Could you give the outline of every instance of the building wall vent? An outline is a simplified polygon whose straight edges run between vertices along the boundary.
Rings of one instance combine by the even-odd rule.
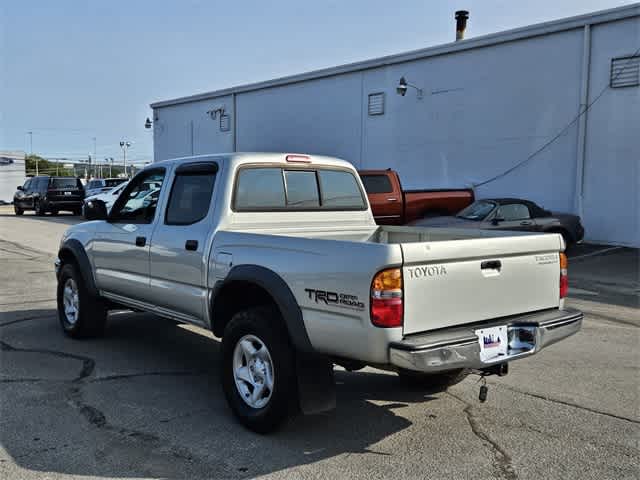
[[[373,93],[368,95],[368,116],[380,115],[384,114],[385,95],[382,91],[378,93]]]
[[[640,85],[640,55],[620,57],[611,59],[610,86],[612,88],[618,88],[636,86]]]
[[[219,120],[219,127],[221,132],[228,132],[230,129],[230,116],[227,114],[221,114]]]

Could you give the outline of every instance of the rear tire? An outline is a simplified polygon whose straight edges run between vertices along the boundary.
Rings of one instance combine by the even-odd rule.
[[[274,307],[258,307],[236,313],[224,330],[222,345],[222,386],[229,405],[237,418],[244,426],[253,431],[262,434],[272,432],[282,425],[295,411],[297,404],[297,386],[294,365],[294,351],[279,313]]]
[[[73,215],[77,216],[82,215],[82,208],[76,208],[72,211],[73,213]]]
[[[14,204],[14,209],[15,215],[19,216],[23,215],[24,211],[24,210],[19,207],[18,206]]]
[[[90,295],[80,274],[75,265],[68,263],[63,266],[59,276],[57,292],[58,317],[64,333],[73,338],[84,338],[101,336],[104,332],[108,311],[103,300],[97,297]]]
[[[406,384],[415,388],[419,388],[434,392],[443,391],[449,387],[461,382],[468,376],[469,372],[463,368],[451,371],[434,374],[427,374],[405,370],[401,370],[397,372],[401,380]]]
[[[59,211],[56,209],[52,209],[51,211],[51,215],[56,216],[58,215]]]
[[[35,214],[38,216],[44,216],[46,212],[46,210],[40,199],[36,199],[34,202],[34,206]]]

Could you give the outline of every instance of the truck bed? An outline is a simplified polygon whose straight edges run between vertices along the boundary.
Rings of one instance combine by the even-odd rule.
[[[361,286],[368,283],[374,272],[370,272],[368,279],[362,278],[363,271],[355,267],[365,260],[378,263],[378,269],[401,265],[404,279],[404,335],[558,307],[560,302],[558,293],[559,277],[559,253],[563,245],[560,235],[508,231],[391,226],[340,228],[332,229],[320,228],[316,231],[294,227],[284,228],[280,225],[277,232],[279,249],[288,243],[281,236],[289,237],[297,252],[314,252],[313,258],[323,257],[322,270],[340,272],[349,269],[351,279],[343,277],[338,280]],[[365,290],[358,292],[360,298],[367,298]],[[310,242],[305,249],[306,242],[299,242],[303,237]],[[367,245],[377,248],[362,249]]]

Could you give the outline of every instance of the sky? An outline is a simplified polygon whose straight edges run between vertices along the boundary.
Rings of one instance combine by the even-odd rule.
[[[144,128],[145,117],[152,117],[149,103],[234,86],[451,42],[455,35],[454,11],[461,9],[470,10],[467,38],[633,3],[625,0],[401,0],[315,0],[224,1],[212,0],[0,0],[0,150],[23,150],[51,158],[87,159],[89,154],[100,160],[109,157],[121,160],[120,140],[132,142],[126,158],[141,163],[152,159],[152,132]]]

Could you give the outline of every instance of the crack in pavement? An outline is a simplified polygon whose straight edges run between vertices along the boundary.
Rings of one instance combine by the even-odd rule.
[[[199,375],[203,372],[174,371],[164,372],[149,372],[137,374],[117,375],[90,380],[88,377],[94,373],[96,361],[89,357],[54,350],[23,348],[15,347],[4,341],[0,341],[0,351],[15,352],[36,353],[77,360],[82,362],[82,367],[77,376],[70,381],[64,381],[60,383],[71,383],[71,387],[66,393],[67,404],[77,411],[92,426],[97,429],[108,432],[124,441],[132,441],[138,443],[146,449],[148,456],[154,456],[164,457],[166,453],[157,451],[164,449],[174,458],[186,461],[203,472],[211,470],[211,466],[204,461],[197,458],[187,449],[179,445],[170,444],[156,435],[125,427],[120,427],[110,424],[102,411],[86,402],[83,395],[83,387],[93,382],[110,381],[143,376],[176,375]],[[45,379],[5,379],[9,381],[23,381],[27,382],[46,381]],[[5,383],[4,379],[0,383]]]
[[[487,433],[482,430],[478,421],[471,411],[473,406],[458,396],[447,391],[446,393],[457,400],[465,406],[463,410],[472,432],[476,437],[483,441],[483,444],[491,446],[494,454],[494,459],[493,464],[499,476],[508,480],[516,480],[518,476],[513,466],[511,457],[501,445],[490,437]]]
[[[0,379],[0,384],[15,383],[35,383],[45,381],[45,380],[38,378],[11,378],[7,379]]]
[[[65,358],[77,360],[82,362],[82,367],[77,377],[70,381],[73,383],[77,383],[82,381],[92,373],[95,367],[95,361],[88,357],[59,351],[43,349],[29,349],[14,347],[7,343],[0,340],[0,351],[5,351],[10,352],[12,351],[28,353],[37,353],[55,356],[61,358]]]
[[[94,383],[103,382],[125,380],[133,378],[149,376],[192,376],[205,375],[207,372],[199,371],[153,371],[151,372],[143,372],[127,374],[123,374],[100,377],[97,377],[89,380],[90,383]]]
[[[503,384],[491,384],[494,386],[535,398],[571,407],[590,412],[591,413],[605,416],[629,422],[636,424],[640,424],[640,420],[635,419],[622,416],[594,409],[570,402],[552,398],[547,396],[525,391]]]
[[[39,315],[10,321],[2,323],[0,323],[0,328],[3,327],[23,322],[40,319],[47,319],[52,318],[56,315],[52,314],[49,314],[51,315]]]
[[[9,253],[16,253],[20,255],[24,255],[23,251],[28,252],[32,254],[38,255],[40,257],[53,257],[50,253],[31,248],[20,243],[12,241],[2,238],[0,238],[0,242],[8,244],[14,247],[17,251],[8,250],[4,247],[0,247],[0,249]]]

